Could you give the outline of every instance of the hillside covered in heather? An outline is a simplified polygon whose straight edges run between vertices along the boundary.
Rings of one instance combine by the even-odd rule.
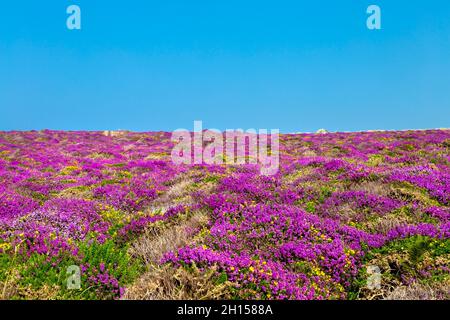
[[[56,131],[0,132],[0,299],[220,299],[231,298],[256,299],[450,299],[450,130],[419,131],[306,134],[284,134],[280,136],[280,170],[275,176],[263,176],[255,165],[175,165],[171,160],[171,134],[162,132],[105,134],[101,132],[68,132]],[[79,266],[81,273],[81,289],[71,289],[66,285],[69,266]],[[367,279],[376,268],[381,272],[381,283],[372,289],[368,287]]]

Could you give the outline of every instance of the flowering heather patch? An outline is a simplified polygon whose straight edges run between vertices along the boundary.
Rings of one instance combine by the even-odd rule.
[[[172,134],[164,132],[105,134],[98,132],[76,132],[42,131],[0,133],[0,291],[3,298],[117,299],[121,297],[140,298],[139,294],[127,295],[127,291],[138,292],[137,285],[145,284],[144,292],[169,299],[171,293],[189,289],[175,276],[181,274],[207,282],[202,296],[253,299],[371,299],[394,298],[409,288],[433,290],[432,297],[449,300],[450,284],[450,130],[429,130],[425,131],[304,134],[280,134],[280,171],[272,176],[262,176],[256,165],[177,165],[171,162]],[[81,267],[81,289],[67,289],[67,268],[73,265]],[[381,285],[374,289],[367,286],[369,266],[377,266],[381,272]],[[157,283],[162,274],[172,278],[175,289]],[[136,246],[144,244],[159,248],[158,254],[141,247],[142,254],[136,254]],[[191,222],[200,213],[208,216],[205,224]],[[195,291],[176,296],[195,297]],[[182,231],[177,235],[167,232],[174,229]],[[154,257],[146,257],[144,252],[153,252]]]

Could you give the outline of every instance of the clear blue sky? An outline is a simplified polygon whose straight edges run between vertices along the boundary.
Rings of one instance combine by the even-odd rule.
[[[259,1],[247,0],[192,0],[136,1],[72,0],[42,1],[4,0],[0,6],[0,130],[56,129],[77,130],[128,129],[139,131],[193,129],[193,120],[203,120],[205,127],[222,129],[231,128],[278,128],[283,132],[314,131],[320,128],[343,131],[374,129],[396,129],[450,127],[450,1],[446,0],[327,0]],[[71,31],[66,28],[66,7],[72,4],[80,5],[82,12],[82,31]],[[372,32],[366,28],[366,8],[372,3],[382,8],[382,30]]]

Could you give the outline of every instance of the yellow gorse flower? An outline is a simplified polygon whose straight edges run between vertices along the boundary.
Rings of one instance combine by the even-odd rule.
[[[11,245],[8,243],[1,243],[0,245],[0,249],[3,251],[9,251],[7,250],[11,249]]]

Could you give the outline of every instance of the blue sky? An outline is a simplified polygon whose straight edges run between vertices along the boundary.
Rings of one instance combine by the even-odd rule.
[[[204,0],[128,1],[81,0],[35,1],[1,1],[0,10],[0,130],[58,129],[79,130],[129,129],[139,131],[193,129],[193,120],[202,120],[204,127],[221,129],[234,128],[278,128],[283,132],[314,131],[320,128],[336,131],[450,127],[450,1],[363,0],[271,1]],[[82,30],[72,32],[66,28],[66,7],[72,4],[80,5],[82,13]],[[371,4],[380,5],[382,12],[382,30],[371,31],[366,28],[366,8]]]

